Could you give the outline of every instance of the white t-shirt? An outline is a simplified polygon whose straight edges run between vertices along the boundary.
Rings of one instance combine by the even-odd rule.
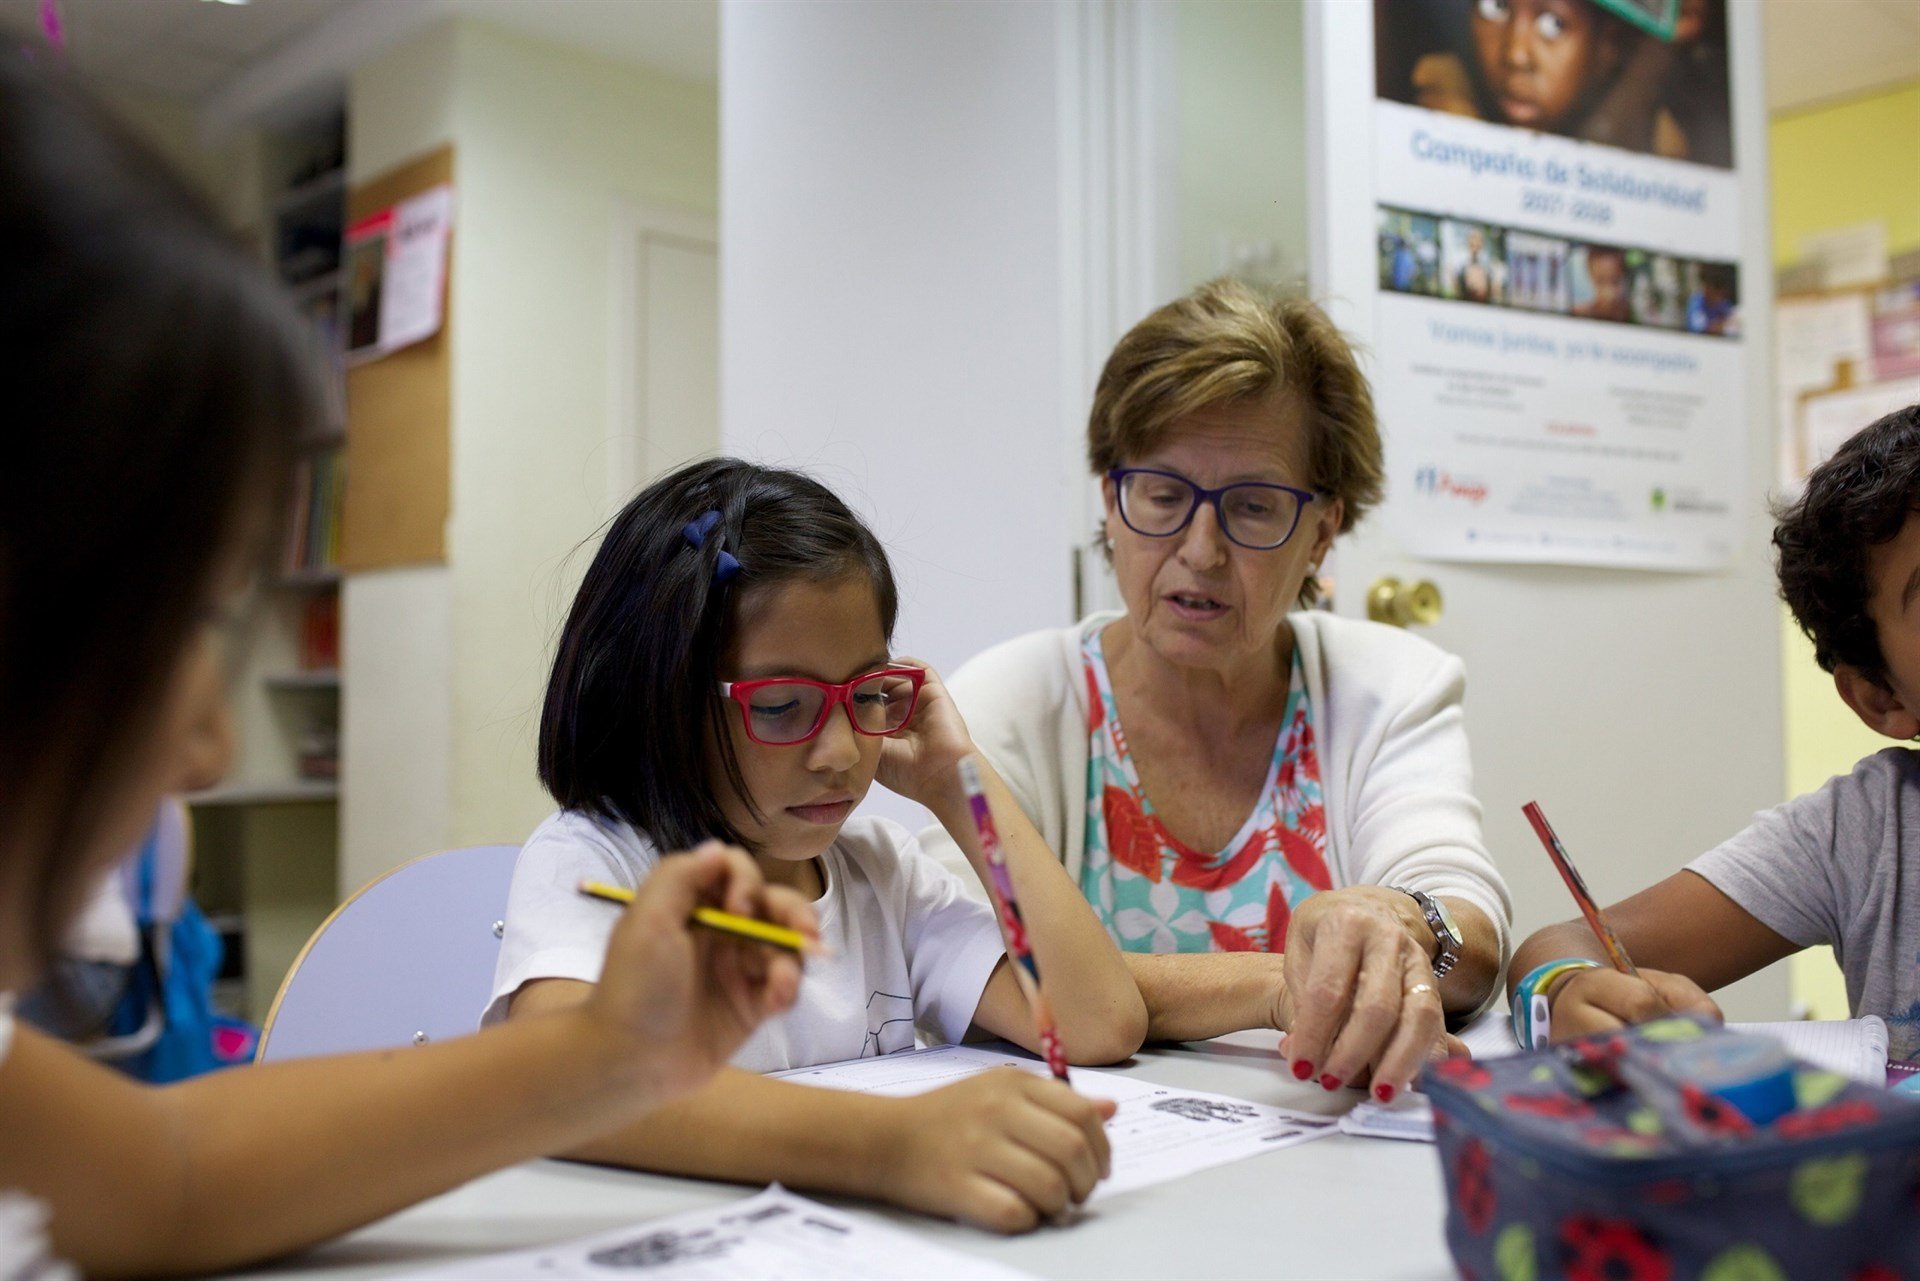
[[[826,891],[814,905],[826,954],[809,957],[796,1005],[756,1030],[731,1060],[736,1067],[763,1073],[899,1051],[914,1046],[916,1026],[930,1038],[957,1044],[969,1029],[988,980],[1005,951],[992,910],[968,894],[960,879],[923,852],[905,828],[885,820],[855,816],[819,861]],[[510,998],[525,983],[547,977],[597,982],[618,909],[577,892],[583,880],[637,888],[660,856],[650,841],[629,825],[564,810],[544,821],[529,838],[515,867],[492,998],[482,1018],[483,1025],[504,1019]]]
[[[61,947],[61,955],[67,959],[131,967],[139,961],[141,946],[137,920],[123,883],[122,869],[116,867],[105,873],[95,885],[81,911],[68,928]]]

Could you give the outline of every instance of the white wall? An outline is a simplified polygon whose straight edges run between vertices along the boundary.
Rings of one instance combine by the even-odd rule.
[[[727,451],[812,471],[870,519],[891,553],[904,596],[899,648],[947,667],[1012,634],[1070,621],[1070,461],[1060,420],[1062,250],[1056,13],[1053,5],[965,3],[790,5],[728,1],[722,8],[722,438]]]
[[[343,890],[413,855],[454,845],[520,840],[551,807],[534,775],[534,737],[553,639],[608,507],[609,267],[616,200],[711,213],[717,203],[717,103],[714,89],[469,21],[438,26],[354,72],[349,91],[349,174],[357,183],[445,143],[453,144],[458,199],[449,314],[452,349],[452,499],[445,564],[350,576],[344,597]]]
[[[555,638],[608,508],[611,258],[617,200],[710,213],[718,206],[718,107],[715,89],[469,21],[457,28],[456,165],[460,190],[458,263],[454,277],[453,502],[447,547],[452,574],[452,839],[456,844],[521,840],[552,807],[533,774],[535,733]]]
[[[1303,0],[1182,0],[1178,8],[1180,289],[1231,272],[1284,284],[1305,279],[1308,250],[1308,211]]]
[[[341,826],[338,886],[343,896],[405,860],[449,846],[451,744],[450,576],[445,566],[425,565],[346,575],[342,589]],[[443,25],[389,51],[352,73],[348,88],[346,157],[349,186],[363,183],[454,140],[455,28]]]

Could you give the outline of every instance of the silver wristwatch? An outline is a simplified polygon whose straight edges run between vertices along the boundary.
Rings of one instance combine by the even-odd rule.
[[[1456,966],[1459,960],[1463,941],[1458,925],[1448,908],[1439,900],[1421,891],[1395,887],[1415,900],[1439,946],[1432,964],[1435,977],[1444,977]]]

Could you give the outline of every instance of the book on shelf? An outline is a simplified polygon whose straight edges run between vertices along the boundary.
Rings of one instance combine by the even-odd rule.
[[[298,743],[298,774],[302,779],[318,781],[337,780],[339,773],[339,734],[337,726],[317,721],[309,723],[301,732]]]
[[[299,652],[299,664],[302,671],[320,671],[337,670],[339,666],[339,596],[330,592],[310,597],[302,607]]]
[[[290,526],[283,571],[292,574],[332,569],[338,565],[341,520],[345,483],[345,452],[337,446],[307,455],[296,466]]]

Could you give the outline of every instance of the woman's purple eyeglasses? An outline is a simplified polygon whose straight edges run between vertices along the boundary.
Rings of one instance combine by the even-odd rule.
[[[1273,550],[1286,543],[1296,530],[1303,509],[1320,496],[1310,491],[1276,483],[1246,482],[1209,489],[1175,473],[1155,469],[1116,467],[1106,473],[1114,485],[1118,510],[1124,524],[1136,533],[1155,538],[1171,537],[1186,529],[1202,503],[1212,504],[1224,535],[1234,544],[1253,550]]]

